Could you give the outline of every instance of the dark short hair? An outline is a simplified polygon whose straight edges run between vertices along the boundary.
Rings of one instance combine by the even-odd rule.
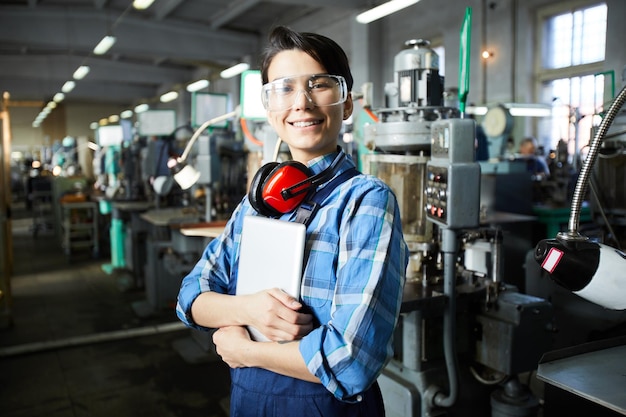
[[[261,68],[262,80],[264,84],[268,82],[268,69],[273,58],[280,52],[287,50],[300,50],[306,53],[322,65],[329,74],[343,76],[347,82],[348,91],[352,91],[353,80],[347,56],[342,48],[333,40],[325,36],[318,34],[306,32],[296,32],[284,26],[277,26],[269,33],[269,42],[261,57]]]

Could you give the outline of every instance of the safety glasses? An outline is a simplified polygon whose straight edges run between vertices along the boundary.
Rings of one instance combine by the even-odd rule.
[[[330,106],[342,103],[347,99],[347,85],[344,77],[338,75],[322,74],[315,74],[313,75],[304,75],[281,78],[263,85],[262,90],[262,102],[266,110],[273,111],[280,111],[290,109],[295,103],[301,91],[309,101],[316,106]]]

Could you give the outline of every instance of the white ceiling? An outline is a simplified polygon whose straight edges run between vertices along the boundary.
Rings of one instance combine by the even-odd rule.
[[[223,69],[244,59],[255,67],[259,51],[265,41],[268,29],[277,24],[289,24],[321,11],[357,12],[384,1],[358,0],[156,0],[149,9],[142,11],[132,9],[131,0],[1,0],[0,5],[0,91],[10,91],[12,101],[49,101],[81,64],[90,65],[91,71],[66,98],[67,102],[88,102],[132,105],[143,99],[151,99],[176,85],[180,86],[200,77],[214,78]],[[106,33],[112,33],[118,40],[107,54],[98,57],[92,53],[94,47]]]

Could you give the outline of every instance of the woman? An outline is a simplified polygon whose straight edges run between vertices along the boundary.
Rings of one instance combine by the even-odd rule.
[[[301,299],[297,301],[276,288],[251,295],[235,295],[239,245],[243,216],[259,215],[246,196],[236,209],[220,237],[211,241],[191,273],[183,279],[176,313],[184,323],[197,328],[217,328],[213,338],[218,353],[231,368],[231,416],[384,416],[384,407],[376,379],[392,354],[392,337],[399,313],[408,257],[395,196],[383,182],[373,177],[358,174],[337,185],[324,199],[308,225]],[[342,122],[352,114],[353,103],[349,93],[353,80],[345,53],[333,40],[317,34],[298,33],[284,27],[276,27],[270,35],[269,44],[262,59],[263,99],[269,122],[289,148],[293,159],[306,165],[313,175],[328,171],[333,178],[355,167],[354,162],[336,145]],[[252,341],[245,326],[253,326],[269,338],[270,342]],[[296,212],[276,215],[282,220],[295,221]]]

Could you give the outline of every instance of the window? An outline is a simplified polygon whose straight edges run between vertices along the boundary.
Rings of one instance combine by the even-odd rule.
[[[541,60],[537,70],[540,83],[539,102],[553,104],[552,118],[540,120],[538,127],[539,139],[543,146],[554,150],[560,138],[567,142],[570,155],[577,155],[589,143],[594,116],[603,108],[605,88],[605,76],[601,73],[605,56],[607,17],[607,6],[603,3],[571,9],[557,11],[553,10],[540,12],[542,43]]]
[[[603,61],[605,53],[607,10],[607,6],[603,4],[584,9],[560,14],[546,20],[545,24],[544,33],[547,40],[543,63],[545,68],[561,68],[590,63]]]

